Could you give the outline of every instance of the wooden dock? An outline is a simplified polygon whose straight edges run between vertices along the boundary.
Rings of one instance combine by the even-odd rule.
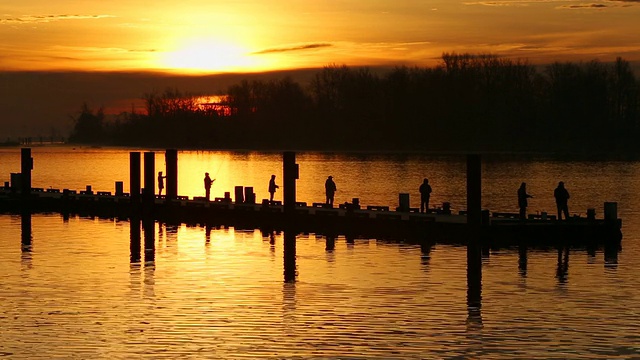
[[[26,199],[6,188],[0,188],[0,211],[18,213],[28,204],[29,211],[35,213],[60,213],[67,216],[76,215],[127,219],[133,217],[149,216],[157,220],[169,223],[199,224],[217,227],[230,226],[246,229],[282,230],[293,227],[297,232],[342,235],[358,238],[370,238],[393,239],[414,242],[426,241],[439,243],[466,244],[471,235],[469,226],[466,214],[439,213],[435,211],[428,213],[421,213],[383,209],[309,206],[305,203],[297,203],[293,214],[286,214],[283,205],[265,202],[264,204],[236,203],[229,201],[208,201],[201,198],[191,199],[184,197],[169,201],[162,197],[155,197],[152,204],[132,202],[128,194],[114,195],[109,192],[91,193],[50,189],[32,189],[30,196]],[[572,245],[603,244],[610,242],[619,242],[621,238],[621,220],[588,219],[583,217],[575,217],[565,221],[536,218],[523,220],[498,213],[485,212],[480,228],[485,239],[493,245],[506,246],[527,244],[532,245],[551,245],[559,243]]]
[[[468,174],[468,210],[454,214],[445,206],[437,210],[432,209],[427,213],[420,213],[407,205],[395,208],[387,206],[367,206],[361,208],[359,204],[343,204],[337,207],[330,207],[324,204],[297,202],[295,196],[295,180],[298,174],[294,155],[284,155],[284,203],[264,201],[257,205],[251,195],[246,199],[217,198],[211,201],[201,197],[190,198],[177,195],[177,152],[169,155],[173,169],[167,172],[167,196],[160,197],[140,188],[140,152],[131,156],[132,177],[131,184],[132,194],[122,192],[122,183],[116,183],[116,194],[104,191],[81,190],[31,188],[30,172],[33,162],[28,151],[23,153],[23,173],[30,173],[20,178],[19,186],[12,184],[0,188],[0,213],[60,213],[64,216],[77,215],[111,218],[146,218],[171,223],[200,224],[213,227],[230,226],[243,229],[261,229],[269,231],[287,230],[299,233],[313,233],[360,238],[390,239],[418,243],[442,243],[466,245],[474,239],[492,246],[580,246],[619,245],[621,240],[621,221],[617,216],[616,203],[605,204],[605,218],[596,219],[594,213],[587,217],[573,217],[568,220],[558,221],[552,216],[530,215],[528,219],[519,219],[517,214],[480,210],[479,158],[473,158],[475,170]],[[145,186],[153,188],[156,171],[145,152]]]

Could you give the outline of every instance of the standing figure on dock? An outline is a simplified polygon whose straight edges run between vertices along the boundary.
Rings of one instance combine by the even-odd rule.
[[[164,188],[164,179],[167,177],[162,175],[164,173],[161,171],[159,172],[158,173],[158,178],[157,176],[158,186],[159,191],[158,195],[162,195],[162,192]]]
[[[554,195],[557,207],[558,213],[558,220],[562,220],[562,214],[564,212],[565,220],[569,220],[568,204],[568,200],[570,196],[568,192],[564,186],[564,182],[560,181],[557,188],[554,191]]]
[[[268,190],[270,194],[270,202],[272,202],[274,198],[274,194],[275,194],[277,188],[279,188],[279,187],[275,182],[276,175],[272,175],[270,180],[269,183]]]
[[[426,177],[419,188],[419,190],[421,197],[420,212],[423,213],[423,212],[428,211],[429,207],[430,193],[431,195],[432,189],[430,185],[429,186],[428,180]]]
[[[527,193],[526,188],[526,183],[522,182],[520,187],[518,190],[518,202],[520,219],[524,220],[525,218],[526,220],[526,209],[528,205],[528,198],[533,198],[533,196]]]
[[[335,183],[332,178],[332,176],[328,176],[328,177],[325,183],[326,200],[326,204],[333,206],[335,192],[337,191],[337,188]]]
[[[215,180],[216,179],[211,179],[208,172],[206,172],[205,175],[204,180],[205,196],[207,201],[211,200],[210,199],[210,192],[213,180],[214,182]]]

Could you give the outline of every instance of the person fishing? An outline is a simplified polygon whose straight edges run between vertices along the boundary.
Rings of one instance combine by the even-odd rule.
[[[213,181],[215,181],[215,179],[211,179],[208,172],[206,172],[205,175],[204,180],[205,196],[207,201],[211,200],[210,199],[210,192]]]
[[[526,209],[528,205],[528,198],[533,198],[533,196],[527,193],[526,187],[526,183],[522,182],[520,187],[517,192],[518,196],[519,216],[522,220],[526,219]]]
[[[158,191],[159,189],[158,195],[161,196],[164,188],[164,180],[166,177],[167,176],[163,176],[163,172],[161,170],[158,174],[157,180],[158,182]]]
[[[270,200],[268,201],[272,202],[274,198],[275,191],[280,187],[275,183],[276,175],[271,175],[271,179],[270,179],[268,187],[268,191],[270,194]]]

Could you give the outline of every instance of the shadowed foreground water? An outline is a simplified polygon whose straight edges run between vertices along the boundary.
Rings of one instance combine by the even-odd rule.
[[[637,260],[640,256],[640,162],[575,162],[548,160],[483,159],[483,207],[496,211],[516,211],[516,191],[521,181],[527,181],[531,211],[554,211],[552,192],[559,179],[565,182],[571,194],[570,212],[583,214],[592,206],[601,218],[603,201],[619,201],[618,214],[623,220],[622,252],[605,257],[603,251],[572,250],[559,255],[557,251],[506,249],[484,253],[482,275],[482,309],[467,309],[466,248],[437,245],[426,252],[418,246],[359,239],[352,244],[339,237],[332,248],[321,235],[298,235],[296,251],[297,281],[284,283],[283,234],[263,237],[262,233],[153,224],[154,250],[131,254],[129,221],[71,217],[66,223],[60,215],[35,214],[31,219],[31,236],[24,237],[21,216],[0,215],[0,356],[18,359],[245,358],[458,359],[467,358],[500,359],[525,358],[587,359],[640,358],[640,267]],[[296,157],[300,167],[299,201],[323,201],[323,179],[332,174],[338,186],[337,204],[358,196],[363,204],[396,205],[399,192],[410,192],[413,207],[418,205],[417,187],[428,176],[433,187],[432,204],[450,201],[455,212],[465,206],[464,156],[349,155],[302,153]],[[113,191],[113,181],[128,180],[128,150],[108,149],[34,148],[33,186],[79,189],[91,184],[95,190]],[[272,153],[179,152],[179,194],[201,197],[204,170],[215,176],[213,196],[221,196],[235,185],[254,186],[259,199],[264,196],[271,173],[281,180],[281,154]],[[8,182],[10,172],[19,172],[19,149],[0,149],[0,174]],[[164,166],[162,154],[156,153],[157,170]],[[139,231],[142,245],[151,234]]]
[[[481,313],[466,310],[466,251],[463,247],[437,246],[424,254],[419,246],[383,243],[372,240],[356,240],[353,245],[338,237],[334,250],[327,250],[324,237],[300,236],[297,243],[297,282],[283,282],[283,236],[264,237],[258,232],[237,232],[232,229],[211,230],[209,237],[202,227],[156,225],[154,261],[144,261],[153,255],[142,251],[141,262],[130,263],[129,222],[75,218],[66,222],[58,215],[33,215],[32,246],[21,248],[20,216],[2,215],[0,221],[3,236],[0,242],[0,326],[0,353],[15,358],[179,358],[189,355],[198,358],[425,358],[501,358],[526,357],[563,358],[627,358],[640,355],[638,290],[633,263],[621,253],[617,263],[606,263],[601,251],[592,256],[583,251],[571,251],[567,273],[558,274],[557,251],[528,251],[526,271],[519,266],[517,250],[494,251],[483,259],[483,299]]]

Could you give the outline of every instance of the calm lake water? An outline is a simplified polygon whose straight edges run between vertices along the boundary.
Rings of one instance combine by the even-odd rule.
[[[353,245],[338,237],[334,250],[327,250],[324,236],[311,234],[297,236],[297,281],[283,282],[283,233],[266,238],[258,231],[248,231],[154,224],[155,253],[143,253],[140,261],[130,261],[130,223],[125,221],[73,217],[66,221],[58,214],[32,215],[31,247],[21,247],[21,216],[0,214],[0,357],[23,359],[239,358],[448,359],[480,358],[493,359],[531,358],[582,359],[640,358],[640,243],[640,162],[601,162],[503,158],[495,156],[483,158],[483,207],[497,211],[517,211],[516,189],[523,180],[529,185],[530,212],[555,211],[552,193],[558,181],[564,181],[571,195],[569,212],[584,215],[592,207],[601,218],[604,201],[618,201],[618,214],[623,220],[622,251],[614,258],[605,259],[603,251],[570,250],[568,267],[558,272],[558,252],[529,249],[526,270],[520,266],[518,249],[495,250],[483,258],[482,305],[480,312],[467,309],[466,248],[437,245],[426,254],[417,246],[358,238]],[[465,209],[465,157],[457,156],[387,155],[299,153],[298,201],[324,201],[324,179],[332,174],[338,188],[336,203],[358,197],[363,205],[398,205],[398,192],[410,192],[412,205],[418,207],[418,186],[427,176],[433,188],[432,205],[450,202],[454,211]],[[128,192],[129,150],[61,147],[33,147],[33,187],[83,189],[90,184],[96,191],[114,191],[114,181],[123,181]],[[202,179],[207,170],[215,180],[212,191],[215,198],[237,185],[253,186],[259,200],[266,197],[270,174],[282,180],[281,153],[179,151],[179,195],[203,196]],[[0,149],[0,180],[9,181],[9,173],[20,171],[20,149]],[[164,170],[164,152],[156,152],[156,170]]]

